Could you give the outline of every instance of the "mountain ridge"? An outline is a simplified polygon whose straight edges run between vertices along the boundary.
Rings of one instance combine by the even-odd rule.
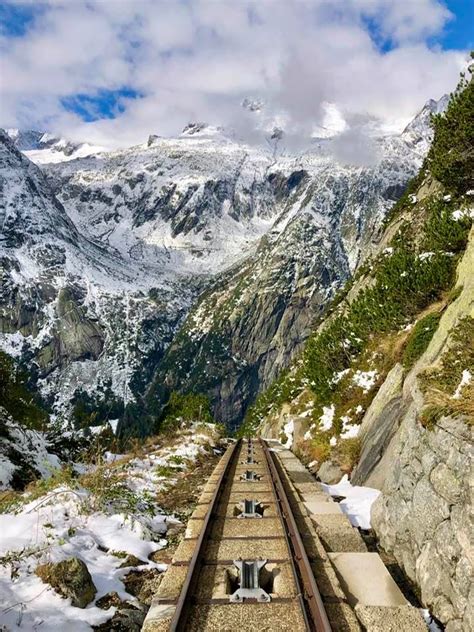
[[[309,330],[312,319],[357,268],[388,211],[421,163],[423,153],[402,136],[379,139],[380,162],[374,167],[351,167],[335,163],[328,148],[331,141],[315,141],[305,155],[297,157],[275,149],[243,145],[207,128],[175,139],[156,138],[149,144],[41,166],[42,182],[50,199],[48,209],[63,208],[72,233],[66,245],[52,236],[55,254],[38,261],[11,247],[2,247],[6,284],[11,290],[2,295],[2,346],[20,358],[32,353],[41,370],[40,386],[56,413],[69,416],[75,393],[101,394],[105,383],[127,403],[143,401],[148,409],[158,411],[169,395],[169,384],[209,394],[216,414],[234,426],[257,393],[288,361]],[[179,346],[194,319],[195,343],[199,314],[210,310],[207,297],[219,286],[212,301],[218,300],[229,313],[196,346],[196,358],[213,363],[209,336],[219,339],[223,321],[226,341],[223,363],[210,372],[213,385],[222,369],[230,382],[217,391],[195,364],[188,379],[180,367]],[[75,313],[77,340],[64,344],[60,334],[64,303]],[[31,323],[12,318],[12,313],[25,312],[33,304],[37,305]],[[94,331],[100,340],[93,355],[86,342],[87,331]],[[236,312],[232,296],[242,281],[247,286]],[[29,241],[40,240],[33,225],[40,217],[30,220]],[[26,272],[21,287],[15,280],[14,267]],[[273,313],[275,318],[267,329],[261,327],[260,320]],[[34,281],[46,290],[39,296],[27,285]],[[236,345],[239,336],[250,341],[245,352]],[[13,230],[3,221],[3,233],[12,240]],[[9,175],[4,171],[3,190],[7,192]],[[139,432],[149,432],[151,418]],[[26,174],[30,163],[21,163]],[[159,395],[154,387],[161,379]]]

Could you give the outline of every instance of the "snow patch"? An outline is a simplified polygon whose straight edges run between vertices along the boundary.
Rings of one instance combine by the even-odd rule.
[[[347,475],[344,475],[340,482],[335,485],[330,485],[322,484],[323,490],[332,496],[343,496],[346,498],[339,503],[342,510],[348,517],[353,526],[366,530],[371,529],[371,521],[370,516],[371,506],[381,493],[380,491],[372,488],[360,486],[353,486],[349,481]]]
[[[474,208],[470,208],[472,209],[458,209],[452,212],[451,216],[455,221],[459,221],[463,219],[474,219]]]
[[[461,397],[462,393],[462,389],[466,386],[471,383],[472,378],[472,374],[471,373],[468,369],[464,369],[462,373],[462,375],[461,380],[456,389],[454,394],[452,395],[453,399],[458,399]]]
[[[286,449],[290,449],[293,443],[294,426],[294,422],[291,418],[285,425],[283,429],[284,434],[287,438],[286,442],[283,444]]]
[[[323,412],[319,419],[320,425],[320,429],[323,431],[327,431],[331,429],[333,423],[335,412],[335,407],[333,403],[328,407],[323,407]]]
[[[358,369],[354,374],[352,379],[355,384],[363,389],[364,393],[366,393],[374,386],[378,376],[377,370],[368,371],[364,372]]]
[[[115,590],[121,599],[136,603],[137,599],[126,591],[122,579],[130,569],[120,567],[124,560],[112,552],[123,552],[134,555],[145,563],[147,569],[155,568],[164,572],[166,565],[148,561],[149,555],[166,544],[165,537],[168,525],[179,523],[178,519],[163,514],[155,504],[150,510],[137,508],[123,514],[112,509],[108,514],[105,509],[93,511],[94,495],[84,488],[71,489],[63,486],[21,506],[16,512],[0,514],[0,556],[13,553],[14,562],[0,566],[0,594],[2,598],[1,622],[10,630],[37,630],[41,624],[49,631],[62,632],[68,629],[79,632],[90,632],[91,626],[102,624],[114,615],[115,607],[106,611],[97,607],[92,603],[84,609],[73,607],[70,600],[62,598],[50,587],[34,574],[35,567],[44,562],[56,562],[73,557],[81,559],[87,566],[97,589],[96,599]],[[140,493],[144,503],[165,484],[156,471],[157,465],[165,465],[176,470],[177,476],[183,467],[171,458],[181,454],[190,468],[195,456],[203,452],[205,443],[215,447],[215,435],[211,434],[213,426],[207,425],[210,434],[203,430],[207,424],[195,423],[178,432],[178,441],[169,446],[151,446],[148,454],[130,459],[129,455],[105,454],[105,460],[115,466],[131,492]],[[82,470],[94,472],[98,467],[80,463]],[[172,474],[166,482],[174,481]]]
[[[350,369],[345,369],[338,372],[336,372],[333,376],[332,380],[331,381],[332,384],[336,384],[340,382],[343,377],[349,373]]]

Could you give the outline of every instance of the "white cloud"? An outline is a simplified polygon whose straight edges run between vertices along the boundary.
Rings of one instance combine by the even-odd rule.
[[[118,146],[144,141],[149,133],[176,134],[188,120],[205,120],[214,124],[230,124],[242,131],[254,121],[277,116],[287,121],[291,133],[303,135],[328,120],[327,103],[333,104],[341,128],[358,116],[379,119],[389,128],[414,115],[429,97],[436,98],[453,89],[465,53],[428,48],[426,38],[440,32],[451,16],[440,0],[399,1],[385,0],[293,0],[256,1],[248,0],[197,0],[192,2],[142,0],[51,1],[22,38],[0,38],[1,66],[0,125],[45,128],[77,139]],[[101,89],[116,89],[128,85],[144,96],[128,102],[127,110],[115,119],[86,123],[62,107],[59,99],[75,93],[92,93]],[[267,113],[252,117],[238,105],[248,95],[264,99]],[[346,141],[359,139],[360,127],[344,131]],[[383,53],[376,43],[391,42],[395,47]]]

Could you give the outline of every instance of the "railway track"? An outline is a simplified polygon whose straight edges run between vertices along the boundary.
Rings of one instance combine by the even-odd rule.
[[[211,477],[189,522],[184,541],[180,544],[162,583],[144,627],[145,631],[256,630],[281,630],[329,632],[331,628],[288,496],[282,466],[264,441],[239,440],[229,448]]]

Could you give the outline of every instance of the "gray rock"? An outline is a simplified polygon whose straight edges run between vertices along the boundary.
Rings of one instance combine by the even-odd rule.
[[[451,470],[443,463],[439,463],[430,473],[430,481],[435,491],[451,504],[453,504],[459,501],[462,495],[462,485]]]
[[[359,604],[355,606],[355,613],[367,632],[426,632],[426,625],[419,610],[411,605],[406,605],[389,607],[383,606],[369,606]]]
[[[396,364],[389,373],[385,381],[372,402],[364,417],[359,434],[362,444],[360,459],[352,473],[351,480],[355,485],[363,485],[371,473],[382,458],[397,428],[401,417],[403,368],[400,364]],[[386,477],[382,474],[382,480]]]
[[[66,598],[70,598],[72,605],[81,608],[85,608],[94,598],[97,591],[87,567],[85,563],[78,558],[72,558],[56,563],[48,563],[41,565],[36,568],[35,573],[46,583],[50,585],[61,595]]]
[[[472,632],[474,629],[474,582],[471,582],[471,586],[468,598],[468,602],[463,619],[463,632]]]
[[[445,595],[440,595],[434,599],[431,607],[431,611],[438,620],[443,622],[449,621],[455,618],[454,608],[450,601],[447,599]]]
[[[468,598],[469,592],[473,584],[473,571],[472,566],[467,557],[462,557],[456,566],[455,575],[456,584],[459,590],[464,597]]]
[[[322,463],[317,472],[317,475],[320,481],[327,484],[335,484],[339,482],[344,475],[344,473],[338,464],[330,460],[329,460]]]
[[[472,271],[474,263],[474,232],[473,228],[467,250],[458,268],[458,283],[464,287],[458,300],[448,306],[426,351],[404,380],[399,426],[380,462],[385,462],[386,477],[381,494],[372,507],[372,524],[383,548],[393,554],[409,578],[417,584],[421,592],[422,601],[445,626],[451,632],[470,632],[474,627],[473,609],[474,593],[472,578],[472,496],[470,491],[473,452],[472,439],[472,427],[460,418],[442,417],[434,429],[426,429],[418,422],[424,402],[417,380],[417,374],[438,363],[459,319],[472,314],[474,282]],[[387,419],[380,417],[374,424],[384,427]]]
[[[449,505],[444,499],[435,492],[428,479],[424,478],[415,486],[413,493],[413,510],[410,519],[412,536],[419,547],[427,540],[431,538],[436,528],[441,522],[449,517]]]

